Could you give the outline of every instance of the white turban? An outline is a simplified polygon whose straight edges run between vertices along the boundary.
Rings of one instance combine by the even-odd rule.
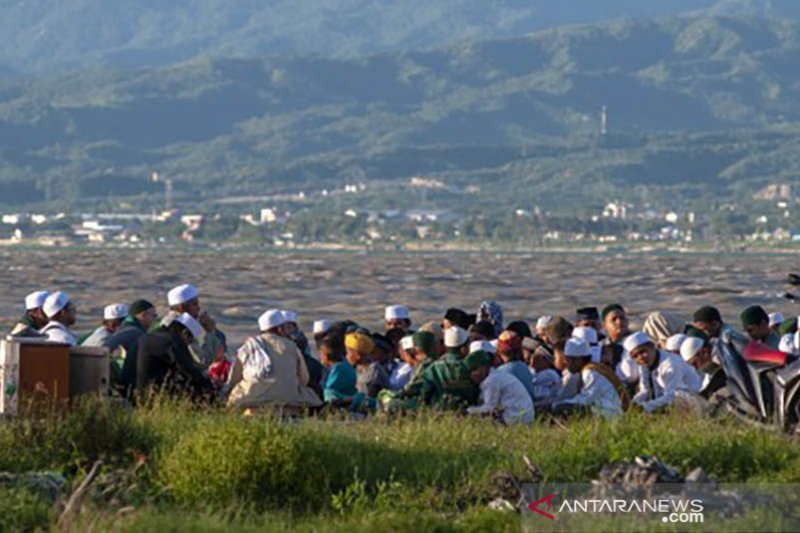
[[[129,310],[128,306],[123,304],[112,304],[104,308],[103,319],[106,320],[112,320],[121,319],[125,318],[128,314]]]
[[[262,314],[258,319],[258,323],[260,331],[266,331],[282,325],[286,323],[285,315],[279,310],[275,309],[271,309]]]
[[[50,294],[46,291],[37,291],[27,295],[25,299],[25,309],[28,311],[36,309],[43,307],[45,301]]]
[[[653,340],[645,333],[640,331],[632,334],[625,338],[623,342],[623,348],[630,354],[632,351],[641,346],[648,343],[653,343]]]
[[[70,300],[68,295],[64,292],[58,291],[48,295],[43,305],[43,311],[48,318],[51,318],[67,306]]]
[[[192,285],[186,284],[175,287],[168,292],[168,305],[171,307],[183,304],[198,297],[198,292],[196,287]]]
[[[385,308],[385,320],[405,319],[409,319],[410,315],[408,310],[405,306],[401,305],[393,305]]]

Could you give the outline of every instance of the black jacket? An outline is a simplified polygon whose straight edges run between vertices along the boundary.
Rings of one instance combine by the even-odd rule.
[[[190,352],[180,335],[162,327],[155,331],[146,334],[139,339],[137,357],[137,373],[136,386],[138,391],[144,391],[149,388],[164,389],[172,393],[188,393],[195,397],[208,396],[214,389],[210,381],[195,364]]]

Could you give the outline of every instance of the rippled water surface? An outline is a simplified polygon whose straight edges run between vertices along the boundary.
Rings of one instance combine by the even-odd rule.
[[[278,307],[299,311],[303,328],[308,330],[315,318],[352,318],[368,327],[379,327],[385,304],[404,303],[410,307],[416,324],[439,317],[449,305],[475,312],[482,299],[495,299],[504,307],[506,320],[520,318],[532,320],[542,314],[563,314],[571,319],[577,307],[619,301],[625,305],[636,321],[652,310],[674,310],[688,317],[699,305],[714,304],[733,322],[740,309],[754,302],[788,314],[800,313],[800,308],[775,296],[788,288],[784,281],[787,273],[800,269],[796,257],[760,255],[685,255],[497,254],[303,253],[188,252],[116,250],[85,251],[8,249],[0,251],[0,322],[6,331],[20,315],[24,294],[39,289],[67,291],[79,305],[79,322],[75,330],[87,330],[100,319],[103,305],[143,298],[151,299],[163,314],[166,308],[166,291],[181,283],[194,283],[201,289],[201,304],[210,311],[235,344],[254,331],[256,317],[267,308]]]

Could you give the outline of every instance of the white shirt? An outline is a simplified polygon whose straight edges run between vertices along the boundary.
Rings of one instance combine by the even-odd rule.
[[[624,383],[635,384],[640,378],[640,365],[632,358],[627,350],[624,352],[621,360],[616,367],[616,374]]]
[[[414,367],[406,362],[402,362],[393,369],[389,381],[390,389],[397,391],[402,390],[412,377],[414,371]]]
[[[520,380],[510,373],[497,371],[493,368],[487,377],[480,385],[481,393],[481,405],[468,408],[469,414],[489,414],[496,411],[501,411],[503,420],[507,425],[518,424],[531,424],[534,417],[534,408],[532,399]]]
[[[90,336],[85,339],[81,345],[88,347],[102,347],[104,341],[112,334],[103,326],[101,326],[94,330]]]
[[[48,341],[54,343],[67,344],[74,347],[77,344],[76,339],[66,326],[59,322],[51,321],[40,330],[40,334],[44,335]]]
[[[640,404],[648,413],[664,406],[671,405],[675,399],[676,395],[685,394],[697,394],[702,388],[702,379],[695,369],[688,364],[678,355],[663,351],[659,351],[660,357],[659,363],[652,371],[646,367],[641,367],[641,375],[638,392],[633,399],[635,403]]]
[[[535,404],[542,405],[552,403],[558,395],[562,386],[562,379],[558,372],[553,369],[546,369],[539,372],[531,370],[533,385]]]
[[[590,407],[593,413],[599,415],[610,418],[618,416],[622,414],[622,404],[618,393],[612,383],[596,371],[584,368],[581,373],[582,386],[579,393],[571,398],[562,402],[580,405],[584,405]]]

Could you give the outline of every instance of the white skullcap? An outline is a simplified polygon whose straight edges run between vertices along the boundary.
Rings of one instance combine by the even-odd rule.
[[[484,340],[482,341],[475,341],[470,344],[469,348],[469,352],[472,353],[478,351],[483,351],[489,353],[496,353],[496,347],[489,341]]]
[[[446,348],[457,348],[463,346],[468,340],[468,332],[459,326],[452,326],[445,331],[444,336],[444,340]]]
[[[408,310],[406,306],[400,305],[393,305],[385,308],[385,320],[406,319],[410,319],[410,315]]]
[[[185,326],[190,332],[195,339],[199,339],[201,336],[203,331],[201,326],[192,316],[187,313],[183,313],[174,319]]]
[[[189,284],[184,285],[181,285],[174,288],[168,292],[168,304],[170,307],[180,305],[198,297],[197,287]]]
[[[598,337],[597,332],[594,328],[588,327],[573,327],[572,339],[573,338],[585,341],[588,345],[594,345],[598,343]]]
[[[779,312],[769,313],[769,327],[780,325],[785,319],[783,314]]]
[[[128,315],[129,309],[128,305],[120,304],[112,304],[104,308],[103,319],[108,320],[123,319]]]
[[[283,310],[282,312],[284,315],[286,322],[298,323],[297,322],[299,317],[298,313],[293,311]]]
[[[402,338],[400,342],[400,345],[402,349],[407,350],[413,349],[414,347],[413,337],[410,335]]]
[[[25,298],[25,307],[26,311],[37,309],[43,307],[45,301],[50,294],[46,291],[37,291],[27,295]]]
[[[588,357],[592,355],[590,347],[585,341],[579,339],[571,338],[566,341],[564,349],[564,355],[567,357]]]
[[[647,343],[653,343],[652,339],[645,333],[640,331],[632,334],[625,338],[623,344],[623,348],[629,353],[630,353],[637,348]]]
[[[687,338],[686,334],[681,333],[670,336],[666,341],[665,344],[665,350],[675,353],[680,353],[680,349],[682,344]]]
[[[703,339],[695,337],[686,337],[680,347],[680,354],[684,360],[688,362],[691,359],[704,347],[705,343]]]
[[[552,316],[546,315],[544,315],[537,320],[535,327],[535,329],[543,329],[547,327],[552,320]]]
[[[786,334],[781,337],[778,348],[782,352],[791,355],[797,355],[798,352],[796,342],[797,338],[797,334]]]
[[[318,320],[314,322],[313,327],[313,335],[326,334],[331,328],[332,324],[329,320],[321,319],[323,320]]]
[[[66,307],[70,300],[67,294],[61,291],[57,291],[48,295],[48,296],[43,304],[43,311],[48,318],[51,318],[56,315],[60,311]]]
[[[258,319],[258,323],[260,331],[267,331],[271,329],[282,325],[286,323],[286,318],[282,311],[274,309],[271,309],[262,314]]]

